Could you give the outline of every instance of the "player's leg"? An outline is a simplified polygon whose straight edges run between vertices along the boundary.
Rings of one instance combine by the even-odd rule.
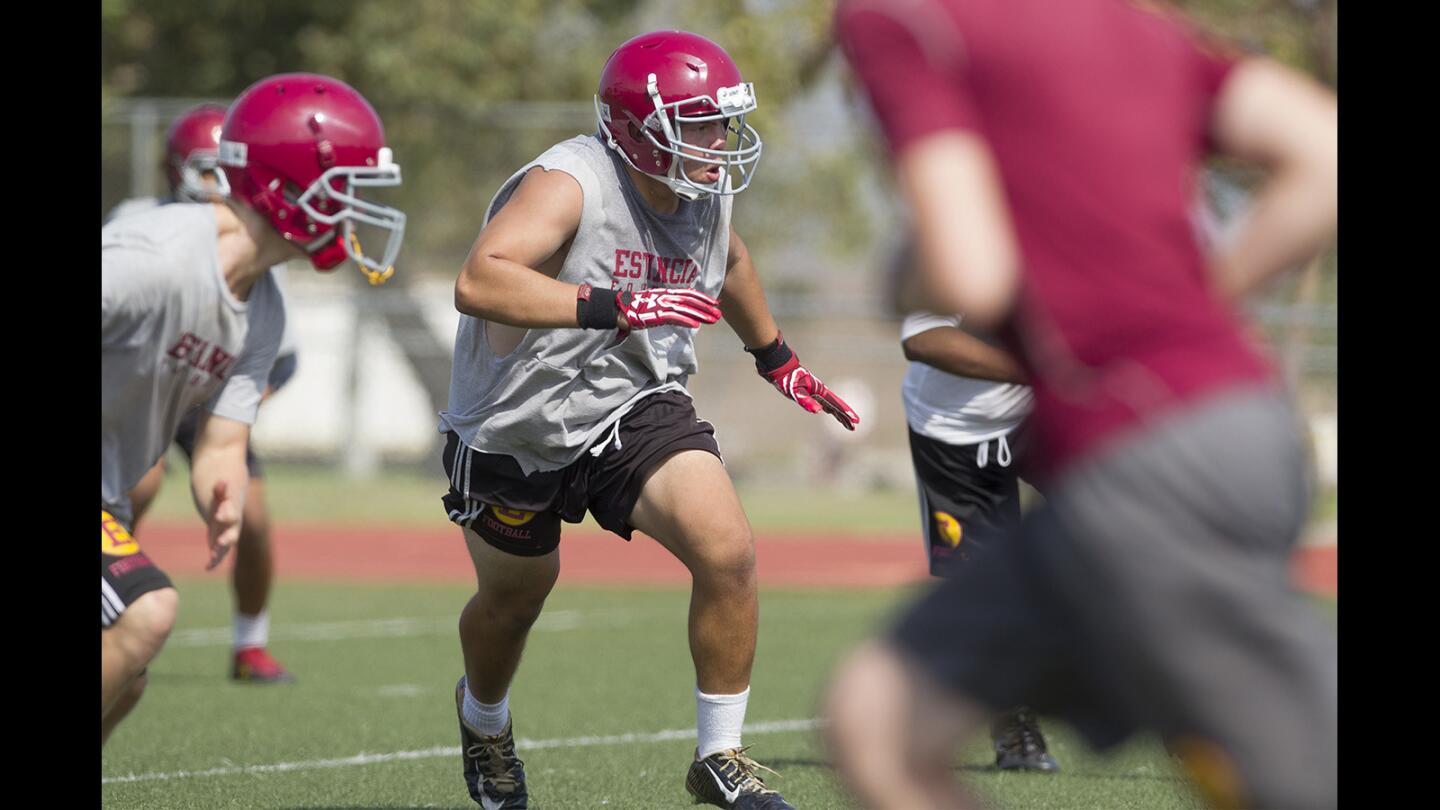
[[[144,671],[159,653],[174,624],[178,602],[178,595],[168,577],[149,560],[127,529],[108,512],[102,509],[101,514],[101,609],[102,745],[117,725],[137,704],[145,687]]]
[[[826,740],[845,783],[866,808],[969,808],[977,805],[952,776],[953,753],[962,742],[983,729],[989,713],[984,707],[936,685],[930,677],[882,641],[872,641],[852,653],[838,666],[825,700]]]
[[[461,611],[459,629],[465,673],[456,686],[456,707],[460,719],[465,781],[473,799],[488,808],[526,807],[528,796],[523,761],[516,755],[509,701],[509,688],[518,668],[528,634],[559,574],[559,554],[557,546],[538,556],[519,556],[495,546],[483,534],[464,528],[465,540],[476,572],[477,590]],[[554,543],[558,545],[558,518],[553,525]]]
[[[541,613],[545,601],[558,577],[560,564],[558,547],[540,556],[517,556],[490,545],[481,535],[469,529],[464,529],[465,540],[476,572],[477,590],[462,610],[459,627],[469,691],[483,703],[496,704],[505,697],[516,671],[530,629]]]
[[[870,644],[842,667],[826,702],[827,717],[834,727],[829,736],[843,777],[871,807],[968,807],[962,788],[953,786],[953,755],[1003,707],[1027,704],[1071,720],[1094,741],[1117,742],[1131,731],[1112,713],[1107,698],[1089,687],[1084,669],[1076,666],[1073,630],[1068,612],[1047,593],[1048,584],[1034,575],[1034,548],[1069,542],[1043,508],[1028,517],[1015,533],[959,567],[901,615],[881,640]]]
[[[950,576],[992,545],[1005,542],[1020,522],[1019,454],[1026,446],[1022,428],[1001,439],[991,439],[982,443],[954,445],[909,430],[909,441],[920,503],[923,538],[932,576]],[[1038,718],[1027,706],[1009,707],[993,718],[990,730],[997,768],[1056,772],[1060,767],[1048,750]]]
[[[748,701],[758,621],[754,544],[751,529],[721,459],[706,450],[686,449],[667,456],[646,477],[628,523],[656,539],[687,567],[693,579],[688,623],[690,650],[696,674],[697,753],[686,775],[686,789],[697,798],[722,807],[794,808],[764,782],[761,771],[766,769],[743,752],[741,733]]]
[[[499,489],[521,498],[526,490],[535,497],[534,507],[548,500],[549,488],[559,482],[560,475],[525,477],[512,458],[477,452],[465,446],[452,431],[441,458],[450,480],[450,491],[442,498],[450,520],[460,526],[476,576],[476,590],[461,610],[458,627],[465,672],[456,685],[455,698],[461,733],[463,774],[471,797],[487,809],[527,807],[528,793],[523,763],[516,754],[508,691],[517,671],[528,635],[559,575],[560,516],[553,512],[512,509],[484,501]]]
[[[130,685],[159,653],[174,624],[179,596],[172,586],[146,592],[126,605],[116,620],[107,627],[102,628],[102,719],[113,711]]]
[[[250,474],[240,536],[236,545],[232,577],[234,611],[232,679],[264,683],[292,683],[295,677],[268,651],[269,631],[268,599],[271,592],[275,566],[272,542],[272,520],[268,507],[263,469],[251,450],[248,454]]]
[[[736,694],[748,689],[754,654],[758,615],[753,534],[727,472],[716,455],[700,450],[684,450],[669,456],[654,469],[644,483],[628,522],[657,540],[689,569],[693,581],[689,617],[689,636],[698,689],[707,694]]]
[[[101,742],[103,747],[111,733],[138,703],[143,694],[148,681],[148,676],[143,672],[135,678],[129,684],[112,704],[108,712],[102,711],[102,733]]]

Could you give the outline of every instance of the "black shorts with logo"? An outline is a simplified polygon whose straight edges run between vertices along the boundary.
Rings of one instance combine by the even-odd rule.
[[[606,430],[575,462],[564,468],[524,475],[515,459],[509,455],[483,453],[466,446],[454,431],[448,433],[442,459],[451,487],[442,500],[450,520],[477,533],[493,547],[518,556],[542,556],[558,548],[561,522],[579,523],[588,509],[602,527],[629,541],[634,529],[628,522],[648,474],[673,453],[691,448],[721,456],[712,425],[696,416],[690,396],[676,392],[663,392],[646,396],[619,420],[618,431]]]
[[[1015,527],[1020,519],[1019,467],[1028,447],[1029,434],[1023,425],[1004,438],[967,445],[953,445],[908,431],[919,496],[927,557],[932,576],[947,576],[981,550],[994,543]]]
[[[141,549],[129,529],[102,507],[101,522],[102,554],[101,558],[102,578],[102,630],[114,624],[127,607],[146,593],[173,586],[167,575],[156,566]]]

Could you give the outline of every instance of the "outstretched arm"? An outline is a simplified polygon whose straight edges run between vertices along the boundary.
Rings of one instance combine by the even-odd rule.
[[[799,362],[798,357],[786,343],[768,308],[760,281],[743,242],[732,227],[730,234],[727,276],[721,297],[726,319],[742,340],[745,350],[755,356],[757,372],[781,393],[811,413],[827,412],[847,429],[854,430],[859,421],[859,415]]]

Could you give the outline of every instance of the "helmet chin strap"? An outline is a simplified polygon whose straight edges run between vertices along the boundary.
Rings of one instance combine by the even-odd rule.
[[[356,264],[372,286],[382,285],[392,277],[395,271],[393,264],[382,272],[370,269],[362,261],[355,261]],[[352,230],[348,235],[349,244],[356,258],[363,258],[363,254],[358,237]]]

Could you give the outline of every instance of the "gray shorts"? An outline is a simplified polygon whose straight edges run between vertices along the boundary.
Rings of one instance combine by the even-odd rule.
[[[1060,476],[1047,491],[1047,503],[1026,517],[1012,541],[995,544],[905,612],[889,635],[900,653],[948,687],[994,709],[1023,704],[1070,721],[1098,748],[1107,748],[1139,730],[1156,731],[1201,771],[1225,771],[1242,785],[1244,807],[1330,807],[1337,802],[1337,651],[1335,634],[1289,582],[1289,555],[1305,522],[1309,500],[1305,460],[1292,413],[1280,393],[1250,388],[1223,393],[1146,426]]]

